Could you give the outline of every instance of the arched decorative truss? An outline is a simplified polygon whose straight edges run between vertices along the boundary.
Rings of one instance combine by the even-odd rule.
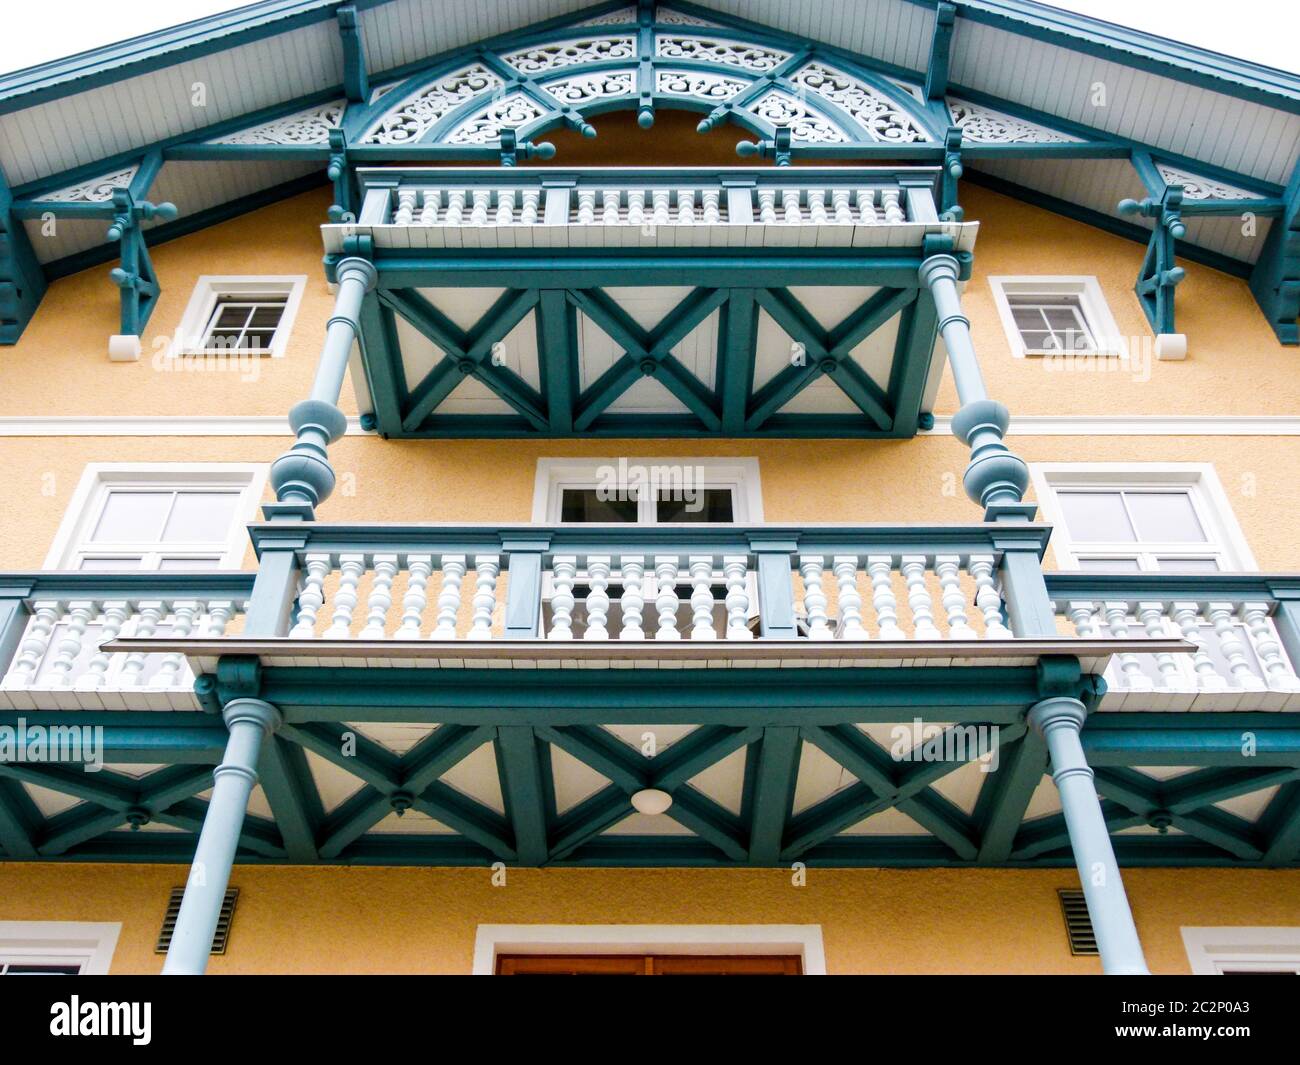
[[[640,12],[633,8],[480,50],[471,58],[457,57],[375,91],[367,107],[352,121],[357,145],[494,145],[508,128],[522,141],[563,125],[593,135],[589,117],[611,110],[636,110],[642,126],[652,125],[657,107],[702,111],[710,127],[727,118],[761,136],[773,136],[778,128],[789,128],[795,144],[865,145],[931,143],[943,138],[923,103],[905,87],[812,46],[795,47],[789,40],[723,25],[662,8]]]

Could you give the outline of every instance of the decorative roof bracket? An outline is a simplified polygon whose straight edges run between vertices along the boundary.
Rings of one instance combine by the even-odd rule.
[[[1175,334],[1175,286],[1185,278],[1185,270],[1175,264],[1175,242],[1187,233],[1181,211],[1184,193],[1183,185],[1168,185],[1159,199],[1148,197],[1140,201],[1125,199],[1118,204],[1120,214],[1153,218],[1155,224],[1135,289],[1145,314],[1157,335],[1158,358],[1161,337]]]

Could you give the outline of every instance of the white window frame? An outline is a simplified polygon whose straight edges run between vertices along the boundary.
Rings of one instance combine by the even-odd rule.
[[[250,356],[279,358],[284,356],[293,326],[307,283],[307,275],[200,275],[168,351],[170,357],[194,355]],[[268,294],[285,297],[285,307],[269,349],[252,351],[227,348],[208,348],[203,344],[219,298],[223,296],[247,296]]]
[[[81,965],[80,975],[108,975],[121,929],[121,922],[74,922],[0,921],[0,963],[65,965],[77,963]]]
[[[71,569],[74,555],[83,554],[91,523],[99,516],[105,497],[111,489],[124,485],[142,489],[227,488],[239,491],[240,497],[230,529],[220,545],[219,569],[237,569],[241,566],[247,543],[246,523],[254,518],[263,496],[268,474],[266,464],[242,463],[91,463],[86,466],[47,555],[43,569]]]
[[[1104,490],[1167,489],[1187,491],[1208,539],[1204,545],[1183,544],[1171,549],[1158,548],[1156,554],[1184,553],[1190,556],[1220,555],[1224,572],[1257,570],[1257,565],[1212,463],[1030,463],[1031,478],[1043,517],[1054,526],[1051,542],[1059,569],[1079,571],[1079,558],[1154,553],[1141,543],[1080,543],[1071,537],[1057,493],[1061,489],[1080,488]]]
[[[1095,351],[1073,353],[1078,357],[1128,357],[1128,343],[1120,331],[1106,301],[1099,282],[1095,276],[1031,275],[1000,275],[988,277],[993,297],[1012,355],[1017,358],[1034,357],[1057,357],[1072,353],[1064,352],[1050,352],[1027,349],[1013,314],[1010,296],[1036,295],[1077,297],[1086,327],[1095,344]]]
[[[1292,926],[1270,927],[1184,927],[1180,931],[1193,975],[1223,975],[1225,969],[1240,971],[1266,971],[1291,968],[1300,974],[1300,927]]]
[[[586,925],[570,924],[506,925],[482,924],[477,926],[472,975],[495,975],[497,959],[501,954],[560,954],[595,955],[646,954],[751,956],[755,955],[792,954],[801,957],[802,975],[827,975],[821,924],[798,925],[762,924],[740,925]]]
[[[532,516],[532,522],[540,524],[559,524],[563,490],[573,488],[594,488],[600,484],[599,469],[624,463],[628,466],[668,466],[697,468],[703,472],[703,483],[694,487],[709,489],[732,489],[733,524],[755,524],[764,521],[758,458],[708,458],[660,456],[654,457],[599,458],[540,458],[537,465]],[[654,518],[654,499],[640,500],[641,514],[636,525],[656,525]]]

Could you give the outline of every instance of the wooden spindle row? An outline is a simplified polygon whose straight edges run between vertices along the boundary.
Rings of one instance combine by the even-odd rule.
[[[1242,690],[1297,690],[1300,685],[1269,620],[1270,608],[1267,602],[1179,601],[1072,600],[1058,605],[1073,624],[1076,634],[1083,639],[1148,637],[1155,639],[1182,638],[1197,648],[1190,657],[1163,653],[1148,655],[1126,653],[1115,655],[1114,682],[1124,689],[1136,691],[1193,689],[1209,691]],[[1253,647],[1258,667],[1249,658],[1247,644]],[[1213,646],[1222,658],[1222,666],[1210,652]]]
[[[33,602],[31,618],[3,682],[5,688],[53,687],[86,690],[108,687],[180,687],[190,680],[183,653],[167,653],[152,673],[146,673],[148,656],[140,652],[112,654],[101,647],[122,635],[143,638],[156,636],[217,638],[223,635],[232,617],[244,607],[232,600],[162,599],[130,601],[81,599],[64,601],[40,600]],[[82,658],[89,642],[96,648],[87,661]]]

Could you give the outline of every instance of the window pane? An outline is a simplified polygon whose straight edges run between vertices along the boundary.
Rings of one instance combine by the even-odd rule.
[[[1021,331],[1022,342],[1028,350],[1050,350],[1054,348],[1051,334],[1045,330],[1032,330],[1026,329]]]
[[[142,561],[140,556],[132,557],[96,558],[91,557],[83,558],[77,568],[82,571],[89,572],[112,572],[135,571],[140,569]]]
[[[112,491],[108,496],[91,539],[98,542],[154,541],[159,537],[172,497],[171,492],[134,492]]]
[[[1217,572],[1221,569],[1217,560],[1213,558],[1174,558],[1158,557],[1157,561],[1159,569],[1164,572],[1177,573],[1208,573]]]
[[[1018,327],[1032,329],[1044,329],[1044,324],[1041,311],[1037,307],[1019,306],[1012,305],[1012,311],[1013,319]]]
[[[1131,558],[1078,558],[1079,570],[1093,572],[1140,572],[1139,560]]]
[[[234,517],[239,495],[234,492],[180,492],[161,538],[164,542],[209,542],[226,540]]]
[[[637,521],[638,506],[635,498],[623,498],[601,499],[597,489],[563,489],[561,500],[561,522],[613,523],[628,522],[633,523]],[[626,493],[631,497],[635,493]]]
[[[1206,542],[1206,536],[1198,520],[1189,494],[1185,492],[1144,493],[1130,492],[1125,495],[1141,541],[1176,543],[1183,542]]]
[[[1060,492],[1059,499],[1066,525],[1072,538],[1081,542],[1132,542],[1136,540],[1132,527],[1125,512],[1120,492]]]
[[[1044,314],[1049,325],[1055,330],[1060,331],[1072,330],[1077,331],[1082,328],[1082,320],[1074,307],[1049,307],[1044,309]]]
[[[221,559],[217,557],[194,558],[165,557],[159,560],[159,570],[172,572],[185,571],[207,571],[221,568]]]
[[[732,489],[695,489],[686,499],[687,493],[661,492],[657,501],[656,512],[657,521],[665,523],[678,522],[729,522],[734,521]]]

